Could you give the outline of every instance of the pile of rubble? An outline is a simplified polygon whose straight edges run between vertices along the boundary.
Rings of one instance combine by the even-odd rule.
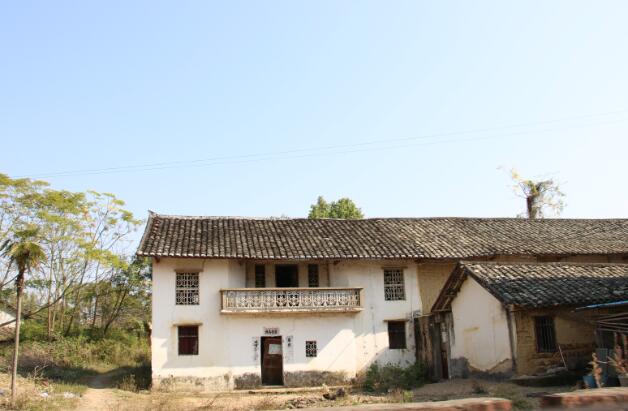
[[[297,409],[306,408],[315,404],[321,400],[314,397],[299,397],[287,401],[285,406],[289,409]],[[346,396],[346,392],[344,388],[341,387],[334,391],[327,390],[322,396],[323,400],[333,401],[339,398],[342,398]]]

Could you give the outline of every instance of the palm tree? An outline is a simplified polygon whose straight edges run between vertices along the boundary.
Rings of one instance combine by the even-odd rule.
[[[4,257],[8,258],[10,264],[15,264],[18,271],[16,279],[16,322],[15,327],[14,350],[12,364],[11,389],[11,396],[13,402],[16,396],[16,385],[18,358],[19,341],[21,318],[22,293],[23,293],[25,273],[35,267],[46,258],[44,251],[37,241],[38,233],[38,228],[29,227],[15,232],[12,238],[6,240],[0,248],[0,254]]]

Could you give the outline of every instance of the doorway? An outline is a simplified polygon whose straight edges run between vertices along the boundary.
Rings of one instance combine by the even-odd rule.
[[[275,265],[275,273],[276,287],[298,287],[298,265]]]
[[[261,360],[261,377],[263,385],[283,385],[283,364],[282,343],[282,339],[281,335],[276,337],[261,337],[261,347],[262,351]]]

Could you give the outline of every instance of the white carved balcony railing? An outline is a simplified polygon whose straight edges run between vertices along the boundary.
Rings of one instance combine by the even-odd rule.
[[[361,310],[361,288],[241,288],[237,289],[221,289],[222,303],[221,313],[268,313],[321,312],[356,312]]]

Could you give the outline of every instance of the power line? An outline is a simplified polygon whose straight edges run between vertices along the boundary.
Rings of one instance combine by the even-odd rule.
[[[524,130],[510,133],[461,139],[442,139],[420,143],[412,143],[413,141],[433,139],[441,137],[450,137],[491,132],[510,129],[561,123],[577,120],[595,118],[628,113],[628,109],[606,113],[580,116],[530,123],[515,124],[498,127],[424,135],[412,137],[383,140],[374,140],[365,142],[348,144],[305,148],[263,153],[225,156],[201,159],[172,161],[113,167],[63,171],[21,176],[15,178],[43,178],[96,175],[195,167],[204,167],[227,164],[238,164],[274,160],[290,159],[365,152],[377,150],[385,150],[460,142],[476,141],[536,133],[542,133],[576,128],[591,127],[627,121],[626,117],[616,120],[568,126],[549,129],[540,129]]]

